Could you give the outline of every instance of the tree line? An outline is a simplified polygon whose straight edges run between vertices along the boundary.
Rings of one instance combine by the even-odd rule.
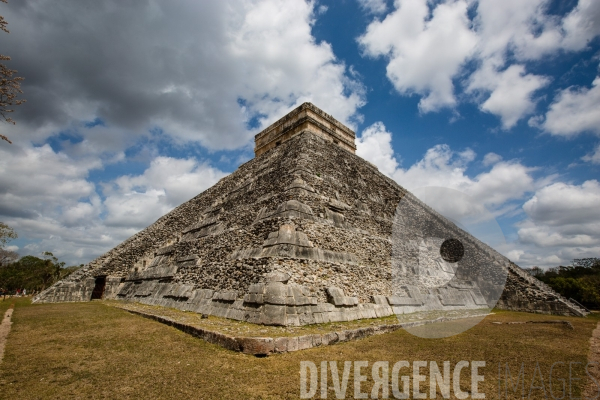
[[[567,299],[572,298],[586,307],[590,309],[600,309],[600,258],[584,258],[573,260],[570,266],[559,266],[545,270],[536,266],[525,270],[538,279],[547,284]]]
[[[64,278],[82,266],[74,266],[64,267],[65,262],[59,262],[57,258],[50,252],[45,252],[43,258],[39,258],[34,256],[25,256],[12,263],[0,266],[0,288],[12,293],[18,290],[26,289],[29,293],[41,291],[55,283],[57,281]]]
[[[29,293],[41,291],[67,276],[84,265],[65,267],[65,263],[60,261],[50,252],[44,252],[41,258],[29,255],[20,258],[17,253],[6,248],[5,247],[8,242],[18,237],[17,233],[10,227],[0,221],[0,288],[9,293],[13,293],[19,290],[26,289]]]

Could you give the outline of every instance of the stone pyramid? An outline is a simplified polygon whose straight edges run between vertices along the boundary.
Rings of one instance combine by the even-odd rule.
[[[103,298],[159,305],[267,325],[298,325],[379,317],[431,309],[465,310],[497,308],[568,315],[584,315],[585,311],[572,304],[498,253],[429,208],[367,161],[355,155],[355,133],[311,103],[305,103],[255,136],[255,157],[210,188],[170,212],[148,227],[37,296],[35,302],[86,301]],[[415,270],[418,257],[426,257],[426,248],[435,252],[449,243],[451,252],[443,261]],[[417,278],[417,273],[430,280],[451,279],[446,285],[432,286]],[[422,235],[424,225],[436,231],[438,239],[431,241]],[[475,280],[461,272],[462,266],[479,269]],[[399,243],[394,244],[392,238],[394,228],[404,232]],[[461,245],[459,258],[452,260],[453,244]],[[407,215],[398,215],[399,204],[406,204]]]

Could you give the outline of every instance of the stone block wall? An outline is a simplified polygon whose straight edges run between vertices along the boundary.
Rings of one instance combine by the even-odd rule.
[[[373,317],[429,309],[437,305],[449,310],[487,307],[481,300],[491,288],[485,285],[486,275],[482,270],[482,282],[463,282],[442,290],[427,288],[418,281],[394,274],[392,237],[396,208],[403,198],[440,229],[460,238],[471,252],[502,263],[507,271],[522,271],[493,250],[459,229],[417,200],[367,162],[317,135],[305,132],[246,163],[212,187],[172,211],[80,270],[37,296],[35,302],[74,301],[89,300],[95,277],[106,276],[105,297],[167,306],[247,321],[283,325]],[[528,300],[534,309],[547,310],[548,306],[532,301],[548,292],[547,288],[537,285],[523,285],[508,272],[508,284],[499,306],[522,310]],[[271,276],[280,273],[290,277],[285,281],[272,281]],[[558,298],[557,302],[566,306],[559,313],[572,312],[571,305]],[[407,260],[415,255],[405,252]]]

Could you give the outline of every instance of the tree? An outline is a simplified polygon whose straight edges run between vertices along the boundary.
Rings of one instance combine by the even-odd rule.
[[[0,248],[0,267],[5,266],[16,261],[19,257],[19,254],[13,251],[8,250]]]
[[[600,267],[600,258],[593,257],[595,258],[593,258],[573,259],[572,264],[574,267],[591,268],[598,266]]]
[[[20,87],[20,84],[24,77],[13,76],[18,72],[7,67],[4,63],[0,63],[0,115],[5,121],[14,125],[15,121],[5,115],[14,111],[13,107],[21,104],[26,101],[23,99],[16,99],[19,94],[23,93]],[[6,33],[10,33],[7,27],[7,22],[0,14],[0,29]],[[8,56],[0,54],[0,61],[7,61],[12,59]],[[5,136],[0,133],[0,139],[7,141],[9,143],[13,143]],[[0,0],[0,2],[7,3],[7,0]]]
[[[544,270],[541,268],[537,266],[533,266],[535,267],[527,268],[525,268],[523,269],[531,275],[535,277],[543,276],[544,274]]]
[[[587,307],[596,309],[600,307],[600,258],[586,258],[582,259],[574,259],[570,266],[560,266],[551,268],[545,271],[538,270],[536,266],[528,270],[530,273],[549,285],[560,294],[567,298],[572,298]]]
[[[61,273],[61,269],[64,267],[65,263],[63,262],[58,262],[58,259],[54,256],[52,252],[46,251],[43,254],[48,270],[52,270],[54,278],[56,278],[56,280],[60,279]]]
[[[19,259],[19,255],[15,252],[3,248],[9,241],[18,237],[17,233],[10,227],[0,221],[0,287],[12,291],[18,289],[37,290],[35,291],[43,290],[58,280],[67,276],[84,265],[64,268],[65,263],[58,260],[52,253],[47,251],[42,253],[43,258],[39,258],[34,256],[26,256]]]
[[[9,250],[3,248],[9,241],[17,238],[18,236],[16,232],[10,227],[4,223],[0,222],[0,266],[4,266],[9,264],[17,260],[19,256],[16,252]]]
[[[18,261],[1,268],[0,269],[0,285],[4,288],[10,291],[25,288],[29,290],[42,290],[49,286],[54,282],[55,268],[51,261],[32,256],[25,256]]]
[[[12,240],[18,238],[17,234],[12,228],[5,224],[1,222],[0,223],[0,248],[4,248],[5,245]]]
[[[62,279],[81,267],[75,266],[63,268],[65,262],[59,262],[57,258],[50,252],[43,252],[43,258],[39,258],[34,256],[26,256],[15,262],[10,263],[4,266],[0,267],[0,287],[12,291],[25,288],[29,291],[41,291],[48,287],[60,279]]]

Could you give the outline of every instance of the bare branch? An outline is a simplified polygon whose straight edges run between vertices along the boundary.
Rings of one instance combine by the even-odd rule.
[[[26,101],[23,99],[17,99],[18,95],[23,93],[20,87],[20,84],[24,77],[13,76],[18,72],[9,68],[4,64],[0,62],[0,115],[4,121],[14,124],[16,123],[11,118],[5,115],[14,111],[13,107],[21,104]],[[7,26],[7,22],[0,14],[0,30],[9,33]],[[10,56],[0,55],[0,60],[5,61],[10,60]],[[7,141],[9,143],[13,143],[5,136],[0,134],[0,139]],[[0,2],[7,3],[7,0],[0,0]]]

